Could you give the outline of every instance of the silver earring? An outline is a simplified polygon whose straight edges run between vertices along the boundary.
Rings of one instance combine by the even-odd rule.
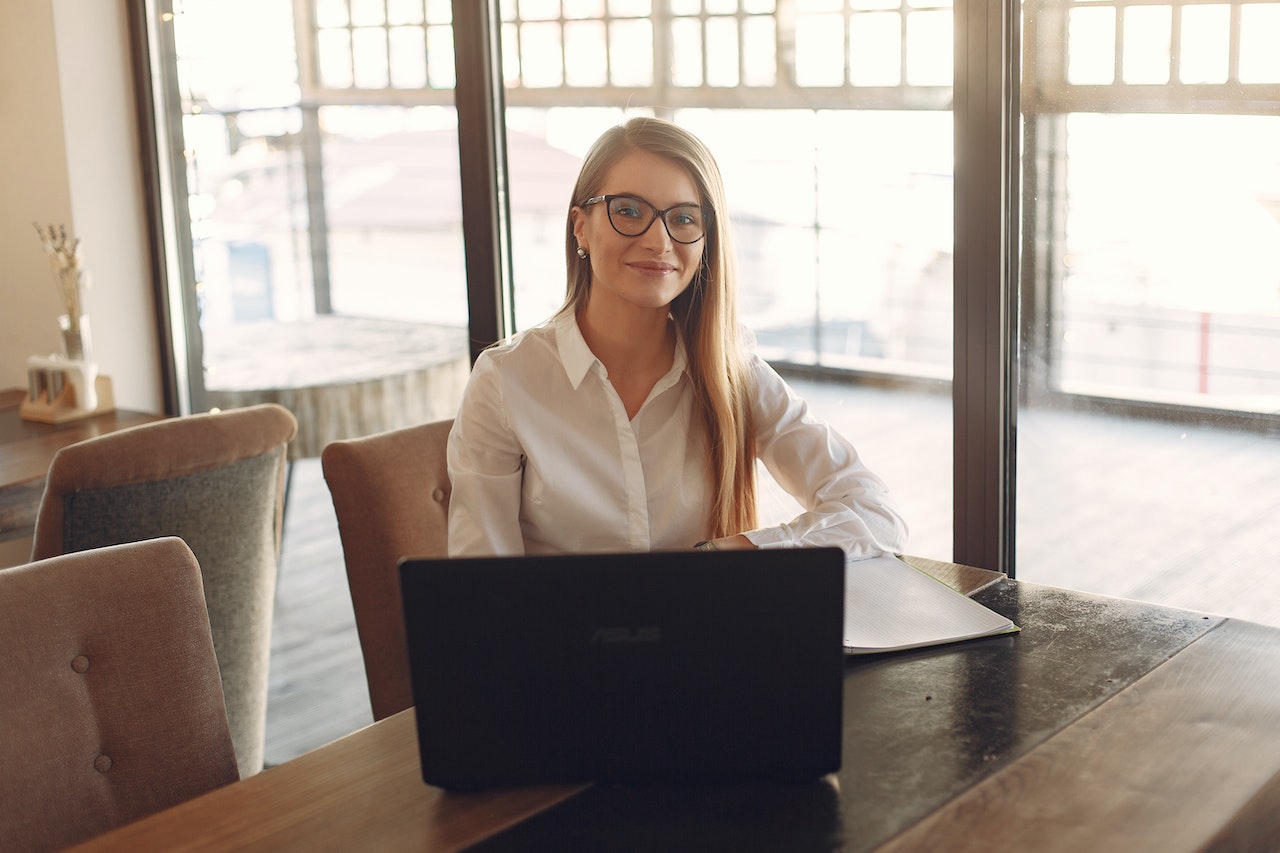
[[[580,259],[585,259],[588,257],[588,253],[580,246],[579,246],[576,251],[577,254]]]

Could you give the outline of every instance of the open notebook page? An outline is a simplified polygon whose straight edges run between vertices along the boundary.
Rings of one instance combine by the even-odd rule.
[[[990,635],[1015,632],[1020,629],[1012,621],[891,555],[846,562],[844,642],[846,654],[864,654],[930,646]]]

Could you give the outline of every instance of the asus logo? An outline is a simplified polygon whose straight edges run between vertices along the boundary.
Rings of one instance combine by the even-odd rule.
[[[645,626],[636,628],[622,627],[603,627],[596,630],[591,637],[590,644],[649,643],[656,643],[661,641],[661,626]]]

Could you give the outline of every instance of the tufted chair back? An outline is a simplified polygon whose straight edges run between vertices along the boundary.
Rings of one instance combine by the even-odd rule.
[[[452,419],[394,430],[367,437],[330,443],[322,451],[322,466],[335,508],[374,717],[377,721],[413,705],[397,566],[404,556],[447,557],[448,508],[450,487],[446,463],[446,446]]]
[[[172,537],[85,551],[0,570],[0,802],[0,850],[45,852],[71,845],[238,779],[198,565],[189,547]]]
[[[33,560],[120,543],[173,535],[183,539],[199,560],[214,645],[222,677],[224,697],[241,776],[250,776],[263,768],[271,628],[282,525],[285,448],[298,429],[294,415],[276,404],[168,419],[96,437],[59,450],[51,464],[34,534]]]

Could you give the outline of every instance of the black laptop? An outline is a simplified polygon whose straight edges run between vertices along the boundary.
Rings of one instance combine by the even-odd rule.
[[[773,550],[401,560],[400,572],[423,777],[428,784],[457,789],[584,781],[635,782],[808,781],[839,769],[841,759],[844,559],[840,549]]]

